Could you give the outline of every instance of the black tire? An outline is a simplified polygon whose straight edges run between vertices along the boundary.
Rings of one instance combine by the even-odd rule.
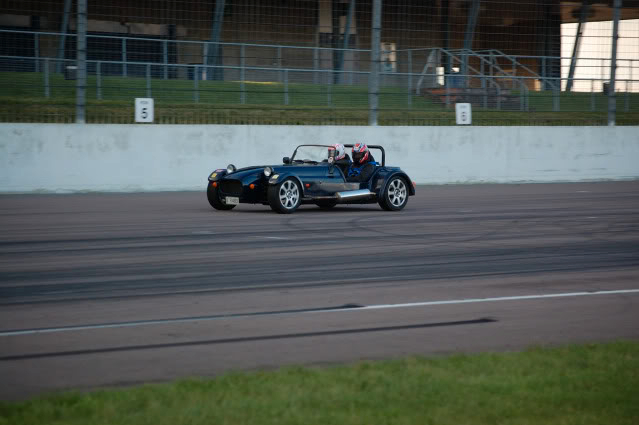
[[[409,194],[409,190],[406,181],[400,177],[392,177],[385,188],[381,198],[378,202],[381,208],[387,211],[398,211],[403,209],[407,205]]]
[[[224,204],[220,198],[219,192],[218,188],[214,187],[210,183],[207,188],[207,198],[210,205],[214,208],[218,210],[229,210],[233,209],[236,205],[228,205]]]
[[[267,195],[269,204],[274,211],[283,214],[289,214],[295,211],[301,203],[302,195],[302,191],[298,182],[293,178],[288,178],[277,184],[269,186]]]
[[[337,201],[331,200],[319,200],[321,201],[316,201],[315,203],[319,208],[328,210],[333,208],[337,205]]]

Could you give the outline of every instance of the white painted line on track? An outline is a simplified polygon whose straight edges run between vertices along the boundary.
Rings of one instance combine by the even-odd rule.
[[[394,308],[402,308],[439,305],[454,304],[477,303],[484,302],[511,301],[554,298],[587,296],[594,295],[605,295],[624,294],[639,293],[639,289],[629,289],[625,290],[615,290],[603,291],[581,292],[533,295],[517,296],[484,298],[434,301],[398,304],[376,305],[364,306],[355,310],[389,309]],[[331,311],[353,311],[353,309],[337,309]]]
[[[282,237],[266,236],[258,236],[256,237],[268,239],[285,240],[289,238],[286,238]]]
[[[513,301],[558,298],[603,295],[630,294],[639,293],[639,289],[627,289],[623,290],[611,290],[547,294],[483,298],[448,300],[392,304],[386,304],[340,308],[323,308],[293,311],[282,311],[255,313],[245,313],[185,318],[148,320],[128,322],[71,326],[52,328],[26,329],[22,330],[0,331],[0,337],[46,333],[112,328],[118,328],[166,324],[207,321],[236,318],[245,318],[264,315],[289,315],[296,314],[338,312],[354,312],[368,310],[376,310],[398,308],[405,308],[457,304],[508,301]]]

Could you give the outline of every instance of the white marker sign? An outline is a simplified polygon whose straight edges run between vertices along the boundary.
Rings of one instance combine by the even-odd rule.
[[[135,122],[150,123],[154,121],[154,98],[135,98]]]
[[[459,125],[470,125],[472,122],[472,112],[470,103],[456,103],[455,107],[456,109],[456,123]]]

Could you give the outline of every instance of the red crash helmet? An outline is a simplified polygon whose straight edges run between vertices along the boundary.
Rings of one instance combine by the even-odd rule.
[[[366,144],[357,142],[352,149],[352,159],[354,163],[359,164],[363,163],[367,161],[369,157],[369,150]]]

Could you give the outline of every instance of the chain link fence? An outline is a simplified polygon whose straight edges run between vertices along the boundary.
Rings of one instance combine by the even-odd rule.
[[[77,122],[79,111],[87,123],[133,123],[135,98],[154,98],[156,124],[317,124],[370,125],[372,107],[376,111],[375,123],[382,125],[455,125],[455,103],[471,103],[474,125],[606,125],[612,111],[615,124],[639,125],[639,5],[624,7],[589,2],[478,0],[287,0],[148,1],[38,0],[26,2],[10,0],[0,16],[0,122]],[[370,45],[374,35],[374,3],[381,3],[380,44]],[[617,48],[613,47],[613,22],[615,10],[620,16]],[[76,12],[83,2],[87,8],[86,20]]]

